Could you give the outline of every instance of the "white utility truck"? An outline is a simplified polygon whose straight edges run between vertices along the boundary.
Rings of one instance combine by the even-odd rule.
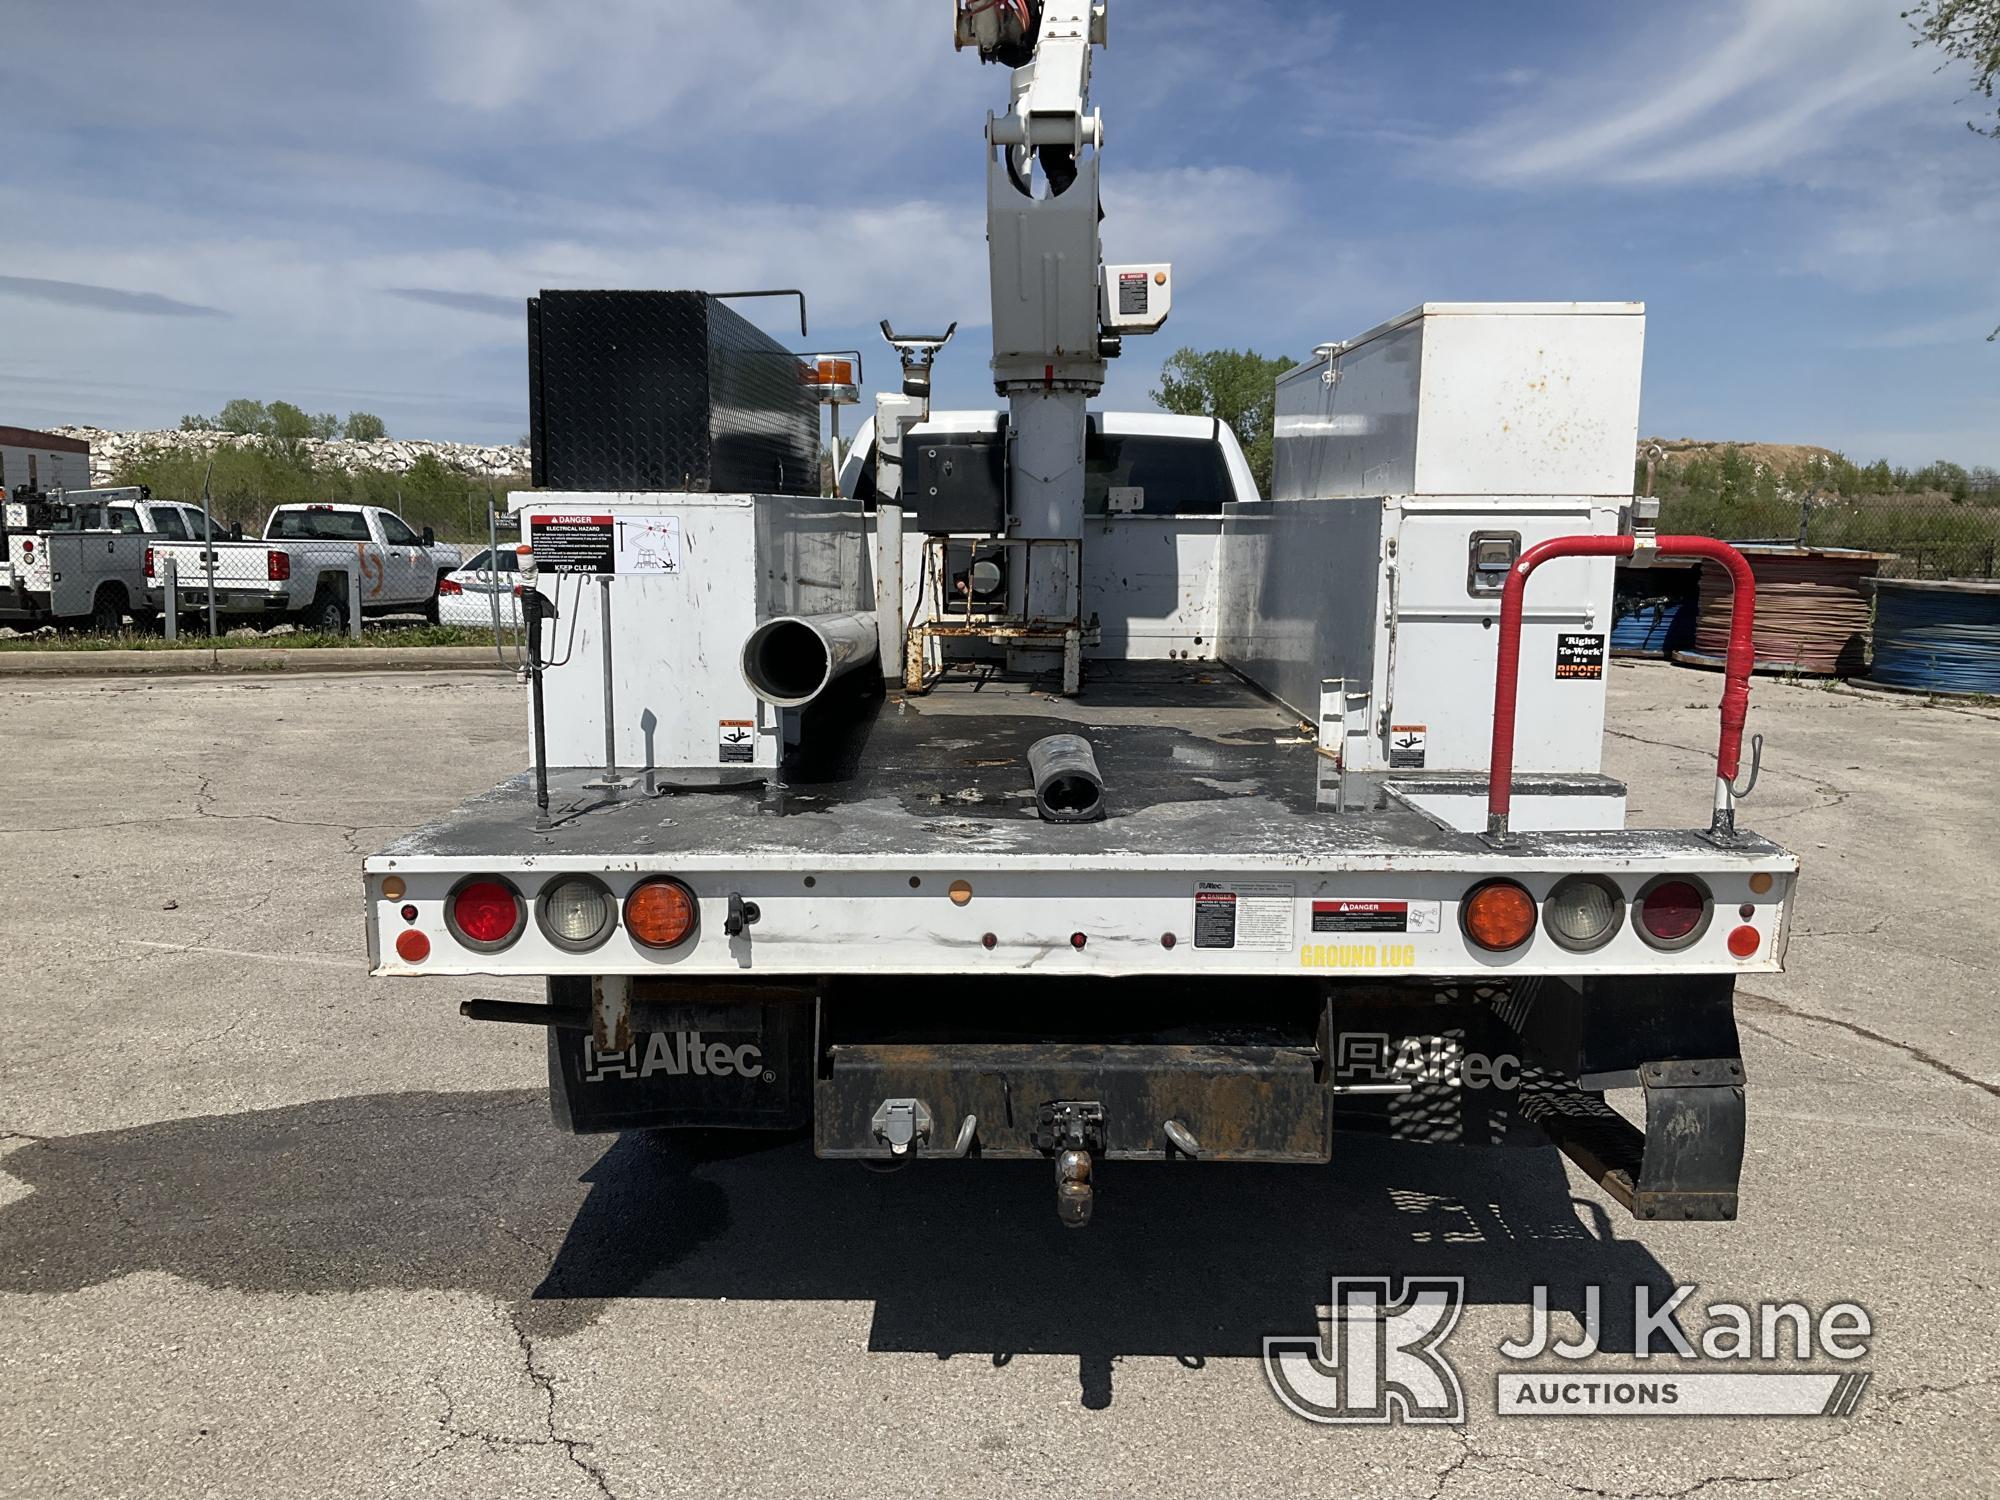
[[[438,543],[429,527],[420,534],[389,509],[367,505],[308,503],[282,505],[270,512],[262,539],[195,539],[185,544],[155,546],[148,555],[149,578],[162,587],[172,562],[179,610],[199,614],[207,609],[212,574],[216,612],[237,621],[248,615],[263,624],[287,619],[313,630],[335,635],[347,629],[356,598],[363,616],[421,610],[435,619],[439,580],[460,566],[460,548]]]
[[[1721,543],[1656,535],[1649,503],[1631,496],[1645,315],[1638,304],[1429,304],[1316,352],[1278,382],[1275,493],[1256,494],[1232,434],[1214,421],[1088,411],[1124,338],[1160,326],[1174,290],[1170,265],[1103,266],[1090,61],[1107,25],[1102,3],[959,4],[957,40],[1012,68],[1010,105],[986,123],[995,412],[930,412],[931,369],[952,336],[886,332],[904,367],[829,498],[811,492],[818,420],[795,356],[704,293],[546,291],[527,308],[536,490],[510,499],[523,526],[528,770],[365,860],[368,946],[377,975],[544,976],[547,1003],[465,1001],[465,1017],[546,1028],[554,1119],[577,1132],[678,1126],[810,1131],[818,1155],[900,1165],[944,1156],[1047,1160],[1063,1222],[1087,1222],[1105,1162],[1329,1162],[1345,1130],[1449,1144],[1554,1144],[1642,1218],[1734,1218],[1746,1119],[1733,984],[1781,967],[1797,860],[1734,820],[1751,655],[1748,568]],[[1739,592],[1707,829],[1626,829],[1625,792],[1600,766],[1614,562],[1685,553],[1728,571]],[[1643,1096],[1643,1130],[1603,1097],[1628,1086]]]
[[[0,517],[0,623],[32,627],[48,624],[115,634],[129,615],[140,628],[151,628],[161,603],[147,571],[150,542],[186,536],[201,523],[201,511],[177,503],[154,500],[143,485],[78,491],[21,492],[6,499]]]

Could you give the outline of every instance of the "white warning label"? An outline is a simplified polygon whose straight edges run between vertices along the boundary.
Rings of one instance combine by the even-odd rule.
[[[1237,883],[1197,882],[1193,899],[1193,929],[1195,947],[1283,951],[1293,946],[1294,886],[1288,883]]]
[[[721,720],[718,724],[718,758],[721,763],[751,763],[754,759],[755,724],[753,720]]]
[[[615,517],[616,571],[621,574],[677,574],[682,568],[681,522],[678,516],[647,516],[624,514]]]

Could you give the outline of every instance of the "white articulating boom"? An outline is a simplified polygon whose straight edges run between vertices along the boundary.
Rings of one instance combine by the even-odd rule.
[[[1085,486],[1086,403],[1104,384],[1107,358],[1118,351],[1118,334],[1108,331],[1100,237],[1099,148],[1104,137],[1101,116],[1089,107],[1091,50],[1106,38],[1106,5],[1097,0],[962,0],[958,16],[959,44],[974,43],[987,60],[1029,59],[1013,69],[1008,113],[988,116],[988,224],[995,386],[1010,404],[1009,535],[1029,543],[1056,542],[1078,545],[1038,549],[1032,566],[1017,570],[1011,609],[1033,621],[1077,618]],[[1141,300],[1165,307],[1165,268],[1149,266]]]

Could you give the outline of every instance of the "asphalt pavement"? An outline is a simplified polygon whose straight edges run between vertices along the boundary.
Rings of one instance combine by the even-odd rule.
[[[1787,974],[1747,980],[1738,1005],[1751,1098],[1742,1218],[1729,1224],[1638,1224],[1549,1150],[1452,1150],[1344,1138],[1332,1167],[1108,1168],[1090,1230],[1058,1228],[1044,1166],[936,1163],[888,1177],[814,1159],[800,1142],[700,1150],[652,1136],[571,1138],[548,1125],[540,1033],[460,1020],[463,997],[537,998],[521,981],[371,981],[362,955],[361,855],[520,767],[526,742],[520,689],[501,673],[0,681],[0,1007],[0,1495],[137,1497],[1034,1494],[1738,1497],[1997,1493],[1996,1178],[2000,1178],[2000,915],[2000,713],[1760,680],[1751,713],[1767,754],[1743,821],[1805,859]],[[1867,1391],[1849,1418],[1496,1417],[1498,1343],[1525,1330],[1538,1283],[1565,1309],[1588,1282],[1609,1288],[1605,1364],[1631,1369],[1629,1297],[1698,1282],[1684,1322],[1719,1300],[1863,1304],[1872,1318]],[[1319,1427],[1279,1406],[1259,1359],[1267,1335],[1310,1335],[1333,1273],[1462,1275],[1470,1302],[1451,1343],[1471,1410],[1464,1426]],[[1631,782],[1634,822],[1705,826],[1717,678],[1650,664],[1612,670],[1607,770]]]

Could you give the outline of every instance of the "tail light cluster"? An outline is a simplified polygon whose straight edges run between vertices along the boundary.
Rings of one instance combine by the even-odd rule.
[[[291,576],[291,558],[288,552],[270,548],[267,552],[267,579],[273,582],[289,580]]]
[[[621,904],[605,883],[593,875],[577,874],[554,877],[541,888],[532,905],[532,918],[550,944],[572,953],[591,952],[608,942],[622,920],[633,942],[659,952],[679,948],[696,936],[699,928],[699,905],[692,891],[683,882],[667,876],[648,877],[632,887]],[[472,875],[453,886],[444,903],[444,922],[452,937],[463,947],[486,955],[507,950],[526,932],[531,908],[512,881],[495,875]],[[430,941],[413,927],[399,934],[395,949],[406,962],[421,962],[430,955]],[[393,878],[382,887],[385,899],[400,900],[403,882]],[[400,908],[406,921],[415,923],[419,909],[412,905]]]
[[[1576,953],[1594,952],[1608,944],[1621,931],[1628,914],[1628,903],[1619,886],[1606,876],[1570,875],[1557,882],[1539,907],[1525,887],[1510,879],[1489,880],[1473,888],[1460,905],[1461,926],[1468,940],[1486,952],[1505,953],[1521,948],[1533,937],[1538,923],[1558,946]],[[1647,881],[1629,902],[1629,911],[1635,932],[1649,947],[1662,952],[1679,952],[1696,944],[1707,932],[1715,911],[1713,895],[1700,878],[1666,874]],[[1747,923],[1755,908],[1743,908],[1744,922],[1729,933],[1728,950],[1740,960],[1755,956],[1764,943],[1759,930]],[[1760,894],[1773,888],[1769,877],[1759,875],[1751,883]]]
[[[144,574],[149,579],[154,578],[156,573],[155,558],[155,549],[151,546],[147,546],[144,551]]]
[[[456,581],[447,577],[439,580],[437,593],[441,596],[455,596],[463,594],[463,587]]]

